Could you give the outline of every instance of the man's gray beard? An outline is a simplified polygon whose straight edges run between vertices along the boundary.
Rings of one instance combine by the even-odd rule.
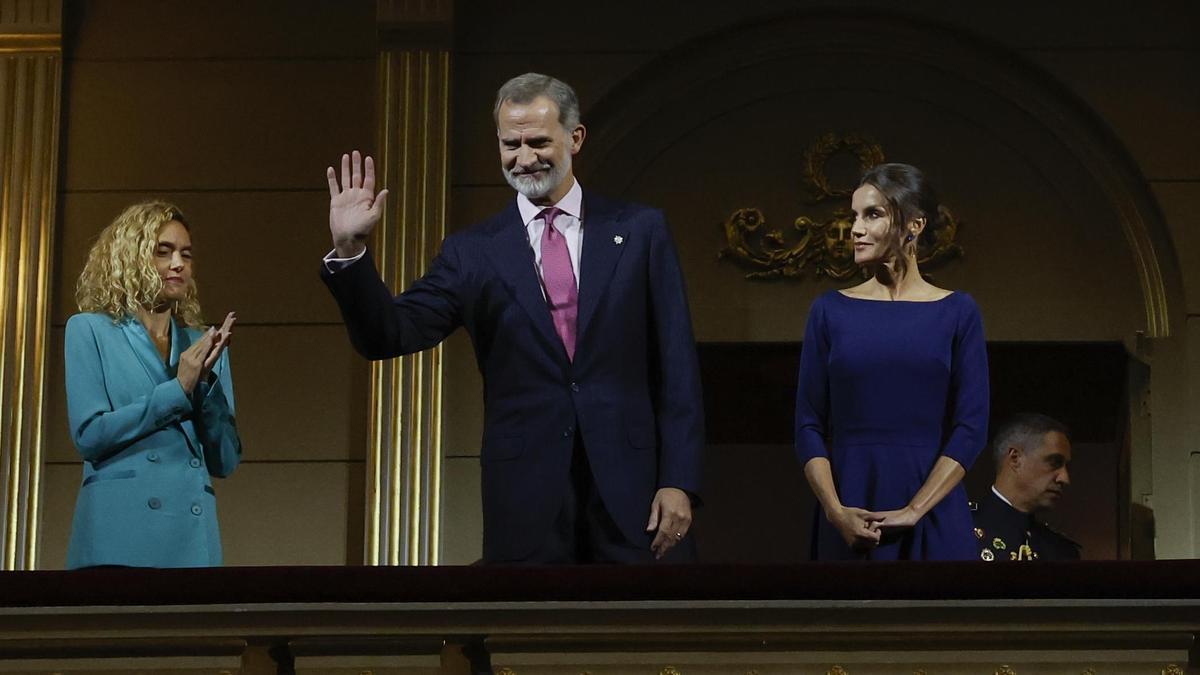
[[[532,200],[544,198],[562,183],[571,165],[569,157],[563,162],[552,166],[548,172],[541,178],[532,178],[527,175],[516,175],[506,168],[501,171],[510,186],[521,194]]]

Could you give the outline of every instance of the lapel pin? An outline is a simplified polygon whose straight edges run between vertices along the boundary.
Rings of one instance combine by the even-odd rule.
[[[617,235],[613,237],[613,242],[618,245],[622,245],[624,241],[624,237],[620,235]]]

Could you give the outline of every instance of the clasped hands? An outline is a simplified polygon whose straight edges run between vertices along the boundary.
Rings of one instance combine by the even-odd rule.
[[[230,342],[236,317],[234,312],[229,312],[220,328],[210,327],[180,355],[176,378],[185,392],[190,395],[199,381],[209,376],[213,367]]]
[[[835,526],[848,546],[857,551],[868,551],[878,546],[883,535],[912,528],[920,519],[921,515],[910,506],[894,510],[874,512],[859,508],[842,506],[826,515],[831,524]]]

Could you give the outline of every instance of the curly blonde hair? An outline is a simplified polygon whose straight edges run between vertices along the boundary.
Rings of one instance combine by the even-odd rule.
[[[139,310],[155,308],[164,284],[154,263],[159,231],[170,221],[179,221],[190,233],[190,227],[180,209],[175,205],[161,201],[148,201],[129,206],[101,231],[90,251],[76,285],[75,296],[80,311],[106,313],[116,321],[125,317],[136,316]],[[188,286],[185,299],[173,303],[173,314],[186,325],[196,327],[201,326],[202,318],[194,276]]]

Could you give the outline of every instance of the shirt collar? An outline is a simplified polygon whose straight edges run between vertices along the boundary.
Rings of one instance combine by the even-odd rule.
[[[572,178],[573,185],[566,195],[557,203],[553,205],[565,213],[582,221],[582,189],[578,180]],[[530,222],[537,218],[546,207],[533,204],[525,195],[517,193],[517,203],[524,225],[528,226]]]
[[[1002,501],[1009,506],[1014,508],[1010,500],[1003,495],[993,484],[991,488],[992,492]]]

